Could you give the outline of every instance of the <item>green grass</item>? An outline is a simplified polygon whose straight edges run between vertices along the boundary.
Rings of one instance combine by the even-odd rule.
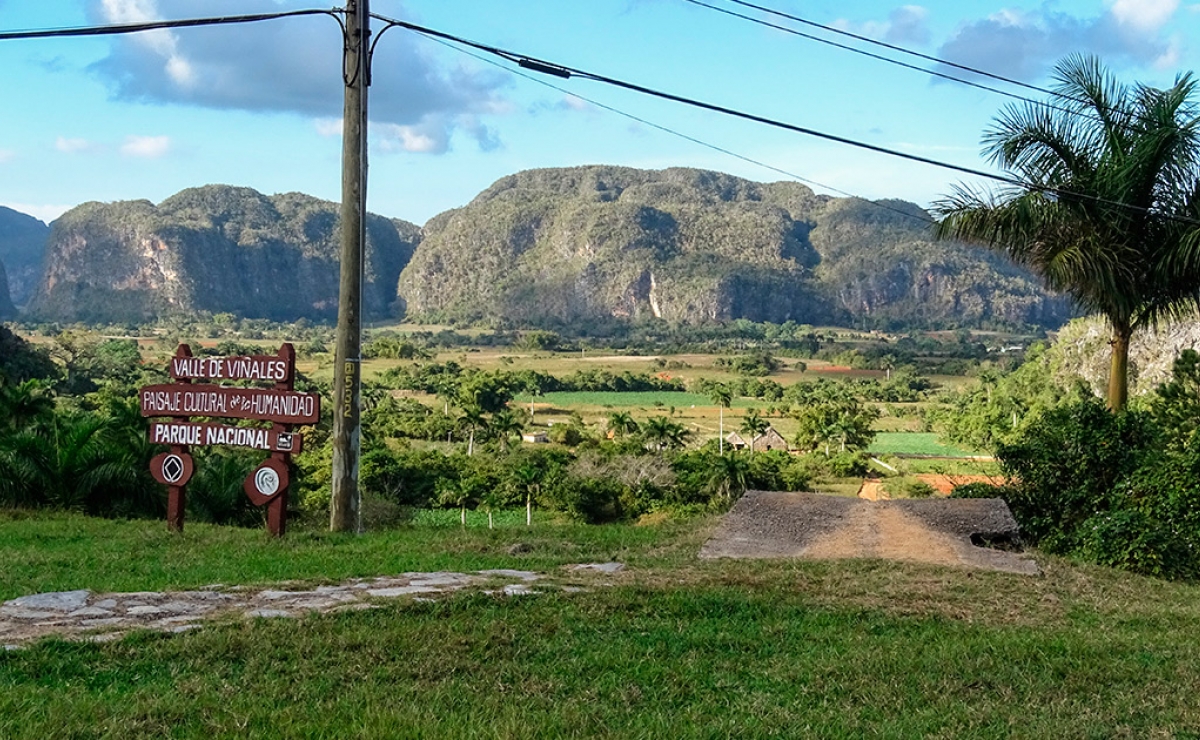
[[[1200,729],[1199,589],[1041,557],[1046,573],[1038,578],[882,562],[699,561],[692,558],[711,521],[689,527],[535,527],[540,554],[505,558],[487,530],[433,527],[369,534],[355,539],[355,558],[405,569],[435,563],[460,571],[487,564],[526,567],[614,554],[632,566],[616,576],[580,581],[588,589],[509,598],[469,592],[424,602],[400,600],[373,610],[284,620],[229,621],[179,635],[138,633],[104,645],[44,640],[24,650],[0,652],[0,738],[80,738],[681,737],[885,737],[978,738],[1197,737]],[[164,540],[158,523],[94,522],[77,517],[22,518],[0,517],[6,591],[38,579],[22,574],[44,542],[58,555],[41,565],[46,584],[106,576],[116,565],[94,555],[141,543],[143,557],[178,555],[179,538]],[[265,546],[257,534],[196,527],[188,552],[208,578],[224,572],[220,559],[238,560]],[[322,562],[350,570],[343,539],[296,539],[297,544],[273,543],[282,577],[311,578],[314,551],[328,551]],[[149,573],[128,581],[161,588]]]
[[[968,457],[978,454],[940,443],[936,434],[932,433],[912,432],[879,432],[868,449],[871,454],[904,454],[949,457]]]
[[[198,588],[207,584],[258,584],[289,580],[324,582],[411,571],[468,570],[509,567],[552,569],[564,564],[622,559],[635,561],[651,550],[659,560],[680,560],[688,538],[677,539],[680,530],[695,531],[683,523],[656,527],[538,524],[547,514],[534,510],[535,526],[526,528],[521,510],[519,527],[512,524],[517,512],[505,513],[504,525],[489,531],[484,512],[471,512],[470,527],[458,528],[458,511],[448,511],[435,515],[455,526],[406,526],[362,536],[295,530],[282,539],[271,538],[265,531],[187,523],[183,534],[168,533],[164,522],[103,520],[68,514],[23,514],[0,511],[0,601],[31,593],[88,588],[97,591],[130,591]],[[529,544],[531,551],[516,558],[507,554],[508,548],[517,543]]]

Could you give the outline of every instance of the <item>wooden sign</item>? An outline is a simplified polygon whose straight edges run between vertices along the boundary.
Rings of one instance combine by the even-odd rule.
[[[245,480],[243,486],[244,490],[253,503],[260,506],[268,503],[281,491],[287,488],[290,482],[287,466],[275,459],[268,459],[254,471],[249,474]]]
[[[286,424],[315,424],[319,419],[320,395],[286,390],[184,384],[162,384],[143,387],[139,394],[142,416],[149,417],[171,416],[180,417],[198,416],[266,420]]]
[[[189,454],[169,452],[160,454],[152,458],[150,466],[151,472],[156,481],[166,486],[183,486],[187,484],[194,472],[194,464],[193,459]]]
[[[150,425],[150,441],[155,444],[176,445],[224,445],[244,447],[276,452],[298,453],[302,450],[303,438],[300,434],[272,429],[237,427],[227,425],[185,422],[166,423],[153,421]]]
[[[194,463],[187,451],[190,446],[220,444],[268,450],[271,456],[245,481],[244,490],[255,505],[267,507],[267,524],[270,532],[279,537],[285,534],[291,455],[301,450],[302,438],[292,431],[292,425],[318,423],[320,412],[320,395],[294,392],[295,354],[292,344],[283,344],[277,356],[193,357],[189,346],[181,343],[170,363],[170,373],[176,383],[145,386],[138,391],[142,417],[172,417],[175,421],[150,423],[149,434],[152,443],[167,445],[171,450],[153,458],[150,471],[157,481],[168,487],[168,528],[177,531],[183,530],[187,483],[193,473]],[[192,422],[189,417],[208,417],[272,421],[271,429],[240,427],[222,424]],[[232,380],[269,382],[273,387],[232,387],[208,384],[194,384],[194,380]]]
[[[195,380],[201,379],[216,380],[250,380],[283,383],[291,378],[291,368],[285,358],[277,356],[258,356],[212,357],[172,357],[170,367],[171,378]]]

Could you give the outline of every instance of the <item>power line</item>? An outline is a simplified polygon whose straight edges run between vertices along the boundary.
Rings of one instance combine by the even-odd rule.
[[[647,87],[639,84],[536,58],[470,40],[416,24],[376,15],[375,17],[392,25],[474,48],[506,59],[522,67],[564,78],[577,77],[591,80],[694,107],[758,123],[920,163],[1022,187],[1027,187],[1016,179],[984,171],[916,155],[836,135],[676,94]]]
[[[840,35],[928,61],[1026,89],[1045,95],[1079,101],[1051,90],[1010,78],[991,72],[940,58],[866,36],[816,22],[808,19],[744,0],[727,0],[728,2],[786,19],[831,33]],[[950,79],[967,84],[971,83],[951,77]],[[692,0],[684,1],[702,4]],[[745,16],[740,16],[753,20],[758,20]]]
[[[917,58],[1029,90],[1053,98],[1083,105],[1095,105],[1106,112],[1130,115],[1143,122],[1157,123],[1141,115],[1117,108],[1099,105],[1097,101],[1085,99],[1028,83],[975,67],[958,63],[824,24],[744,0],[726,0],[731,3],[780,17],[830,33],[836,34]],[[1021,101],[1030,105],[1048,108],[1072,115],[1101,120],[1099,116],[1089,111],[1063,107],[937,71],[924,68],[833,41],[710,4],[701,0],[682,0],[692,4],[864,56],[925,74]],[[1132,128],[1128,122],[1114,121],[1115,125],[1128,129]]]
[[[802,176],[671,128],[654,122],[551,83],[539,77],[506,67],[494,60],[461,48],[443,39],[427,36],[430,40],[482,62],[504,70],[512,74],[566,95],[571,95],[596,107],[720,153],[775,172],[789,178],[833,192],[846,197],[862,201],[872,206],[898,214],[926,224],[936,224],[935,220],[927,216],[919,216],[911,212],[896,208]]]
[[[272,13],[252,14],[188,19],[153,21],[138,23],[95,26],[24,30],[0,32],[0,41],[10,40],[117,35],[136,33],[157,30],[247,23],[281,19],[291,17],[319,15],[327,15],[339,20],[336,10],[308,9]]]
[[[831,46],[835,48],[946,80],[1018,100],[1029,104],[1049,107],[1074,115],[1080,115],[1078,111],[1059,107],[998,88],[922,67],[831,40],[711,4],[702,0],[682,0],[685,2],[733,17],[741,19],[802,38]],[[842,33],[858,40],[871,41],[868,38],[811,22],[806,22],[821,29]],[[879,42],[884,47],[899,51],[905,51],[901,47]],[[798,20],[794,17],[779,13],[787,18]],[[916,55],[924,58],[924,56],[915,52],[908,52]]]
[[[710,103],[549,61],[488,45],[416,24],[375,14],[371,15],[387,24],[380,33],[391,27],[398,27],[466,46],[503,58],[521,67],[563,78],[579,77],[682,104],[858,148],[985,179],[1027,190],[1047,193],[1057,197],[1066,196],[1117,207],[1141,213],[1155,213],[1154,209],[1083,193],[1075,192],[1056,187],[1033,184],[1011,177],[904,152]],[[1172,214],[1160,214],[1171,220],[1200,226],[1200,220]]]

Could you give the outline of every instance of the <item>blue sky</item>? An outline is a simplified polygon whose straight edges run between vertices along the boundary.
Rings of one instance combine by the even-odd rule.
[[[81,202],[165,198],[186,187],[212,183],[243,185],[268,193],[301,191],[332,200],[340,199],[340,31],[332,18],[318,17],[120,37],[0,42],[0,203],[46,220]],[[926,205],[963,178],[953,173],[648,98],[584,80],[539,77],[567,92],[552,89],[398,28],[380,39],[373,71],[369,209],[420,223],[441,211],[463,205],[494,180],[521,169],[603,163],[650,168],[688,166],[722,170],[762,182],[786,177],[600,108],[587,99],[819,183],[818,192],[842,191],[869,198],[899,197]],[[372,0],[372,11],[548,60],[870,143],[977,168],[988,168],[979,154],[980,133],[1009,99],[856,55],[676,0]],[[1069,52],[1095,52],[1124,79],[1163,86],[1200,61],[1200,4],[1179,0],[937,1],[909,4],[871,0],[758,0],[758,4],[1043,86],[1053,62]],[[0,0],[0,31],[331,6],[296,0]],[[746,13],[726,0],[705,1]]]

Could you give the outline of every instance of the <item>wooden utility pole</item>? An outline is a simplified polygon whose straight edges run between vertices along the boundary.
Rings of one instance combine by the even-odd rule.
[[[346,38],[344,60],[343,182],[340,217],[341,251],[339,306],[335,358],[331,519],[331,531],[360,531],[360,493],[358,487],[361,447],[361,301],[366,235],[367,139],[370,32],[369,0],[346,0]]]

